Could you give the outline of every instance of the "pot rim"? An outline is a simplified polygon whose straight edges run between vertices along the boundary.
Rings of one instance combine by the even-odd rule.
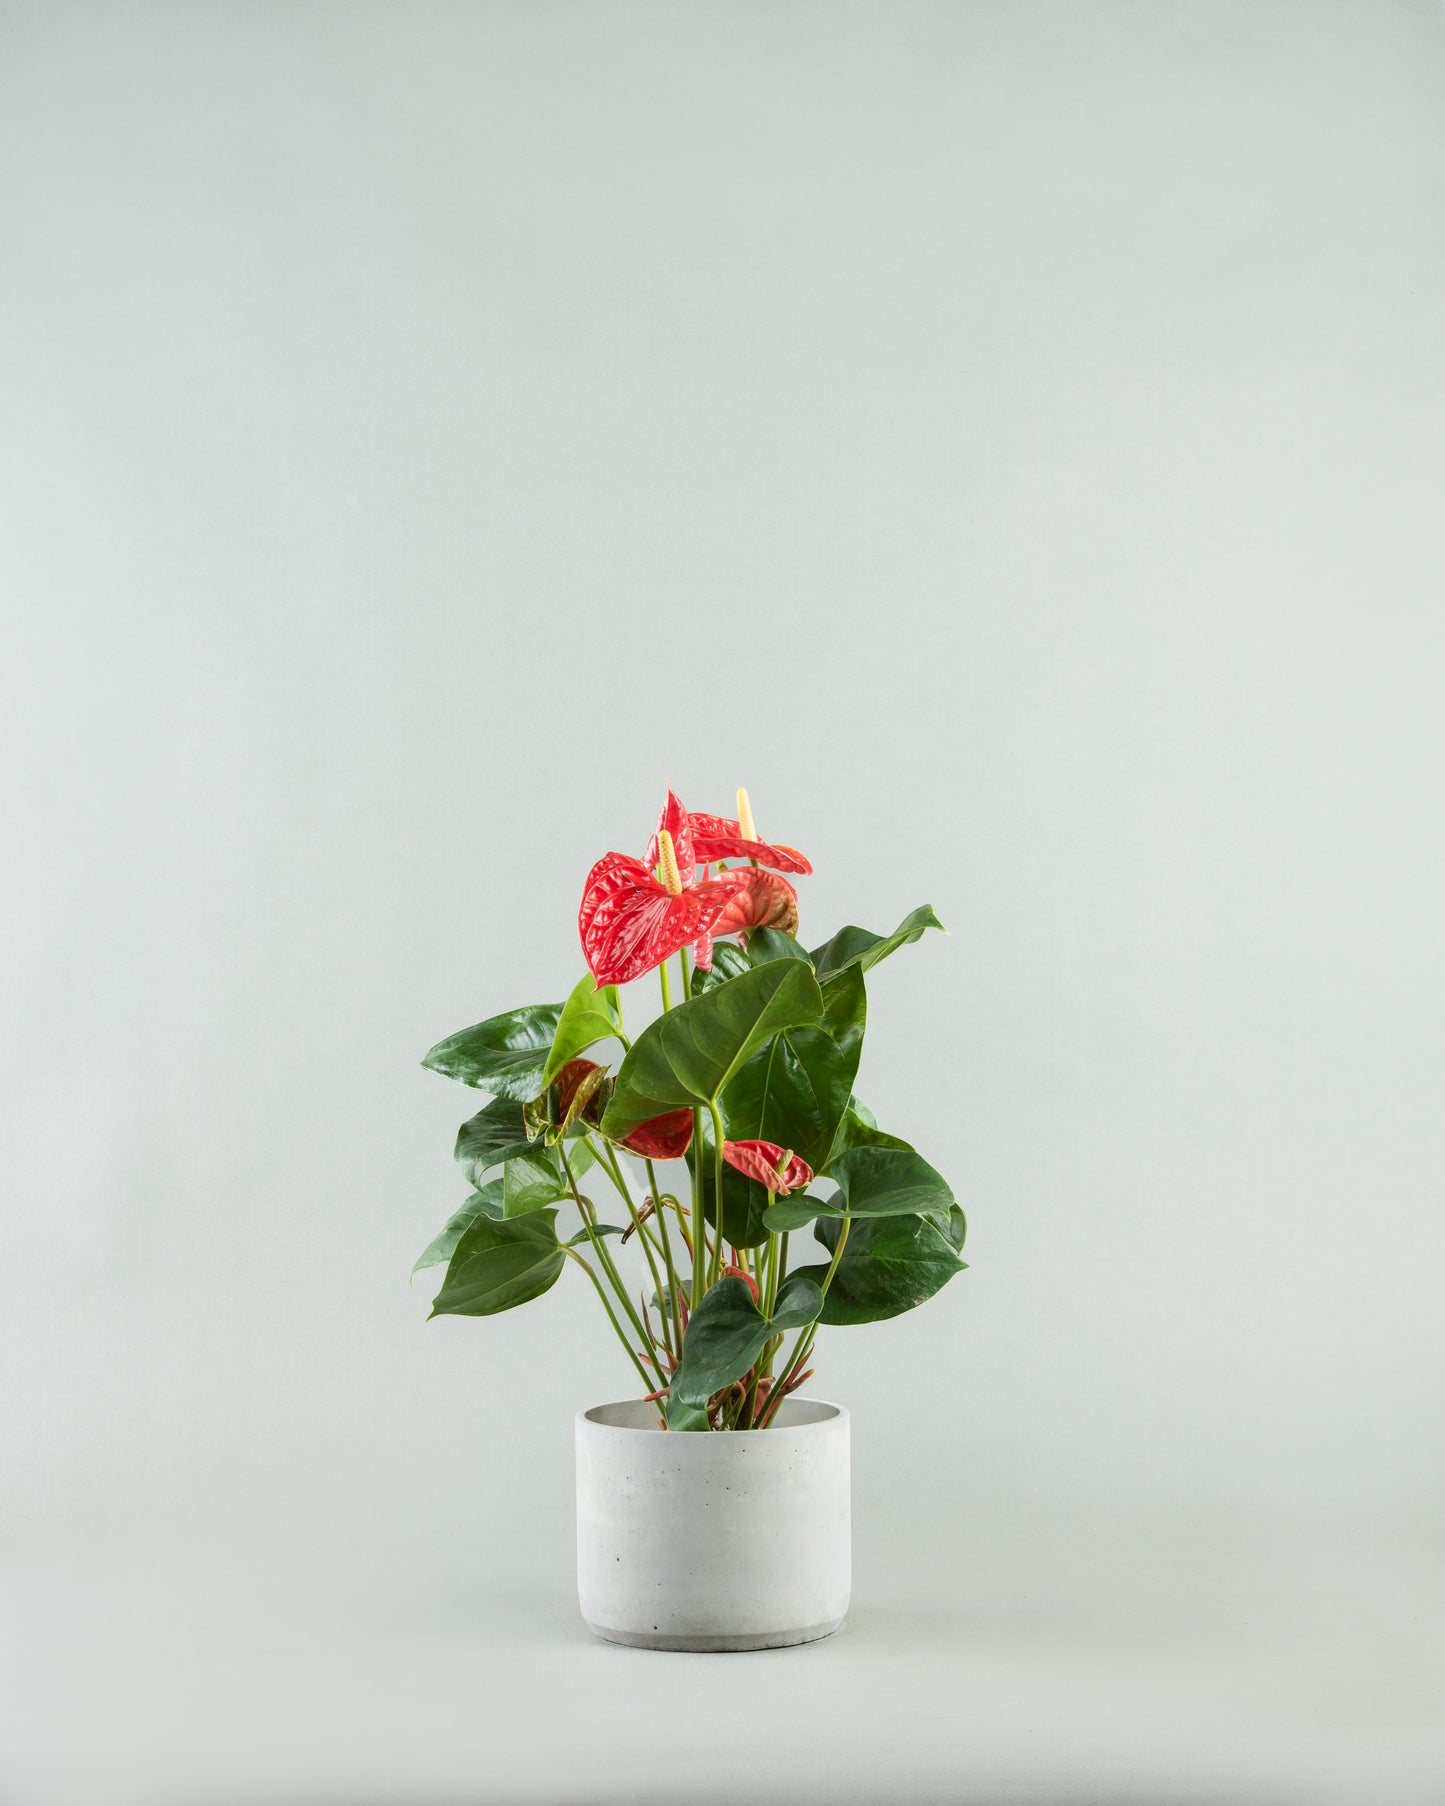
[[[685,1433],[689,1441],[702,1440],[705,1445],[721,1435],[732,1441],[754,1437],[771,1438],[782,1432],[800,1434],[823,1432],[849,1420],[849,1412],[846,1406],[812,1395],[797,1398],[795,1402],[822,1407],[828,1415],[809,1421],[743,1431]],[[656,1424],[634,1425],[602,1422],[592,1414],[625,1406],[646,1404],[644,1400],[630,1398],[606,1402],[577,1411],[575,1419],[576,1425],[611,1433],[646,1436],[684,1433],[663,1431]]]

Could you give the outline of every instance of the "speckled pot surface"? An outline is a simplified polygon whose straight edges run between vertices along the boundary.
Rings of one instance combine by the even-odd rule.
[[[849,1413],[842,1407],[814,1399],[785,1400],[775,1428],[735,1433],[670,1433],[658,1430],[653,1408],[639,1400],[595,1407],[576,1419],[578,1586],[582,1614],[592,1632],[607,1640],[643,1648],[709,1652],[779,1648],[825,1637],[842,1626],[851,1585]]]

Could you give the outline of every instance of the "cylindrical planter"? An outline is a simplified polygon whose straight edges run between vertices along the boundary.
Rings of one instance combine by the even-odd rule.
[[[838,1630],[848,1609],[851,1579],[849,1413],[837,1405],[797,1396],[782,1403],[775,1426],[759,1431],[678,1433],[659,1430],[654,1408],[638,1399],[579,1412],[576,1424],[578,1587],[582,1614],[591,1631],[606,1640],[644,1648],[707,1652],[765,1649],[809,1642]]]

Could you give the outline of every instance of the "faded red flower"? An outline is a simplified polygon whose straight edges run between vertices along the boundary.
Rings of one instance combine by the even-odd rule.
[[[788,881],[777,874],[760,868],[741,868],[730,874],[743,880],[735,895],[725,902],[710,931],[713,936],[745,932],[760,927],[770,927],[795,937],[799,924],[797,893]]]
[[[578,1091],[587,1083],[591,1091],[579,1108],[578,1115],[591,1124],[600,1120],[600,1103],[597,1093],[601,1086],[601,1079],[593,1080],[592,1074],[605,1074],[605,1069],[596,1062],[580,1056],[566,1063],[557,1073],[553,1081],[556,1095],[556,1121],[565,1122]]]
[[[643,1158],[658,1160],[678,1159],[684,1155],[690,1143],[693,1127],[693,1116],[690,1110],[683,1109],[660,1115],[641,1124],[618,1145]]]
[[[723,1143],[723,1154],[726,1161],[749,1178],[763,1185],[770,1191],[784,1197],[810,1183],[814,1176],[811,1167],[791,1151],[764,1139]]]
[[[596,1062],[578,1056],[560,1069],[553,1082],[555,1094],[555,1122],[564,1122],[578,1093],[585,1088],[587,1092],[577,1112],[581,1121],[594,1128],[599,1126],[606,1094],[599,1075],[605,1075],[605,1069]],[[690,1144],[693,1126],[692,1111],[683,1109],[665,1113],[644,1122],[617,1145],[643,1158],[662,1160],[681,1158]]]

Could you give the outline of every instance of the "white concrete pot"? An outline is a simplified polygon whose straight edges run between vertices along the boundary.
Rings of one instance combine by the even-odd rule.
[[[848,1609],[851,1581],[849,1415],[845,1408],[814,1399],[791,1398],[780,1407],[776,1426],[761,1431],[676,1433],[659,1430],[654,1409],[638,1399],[579,1412],[576,1423],[578,1586],[582,1616],[595,1634],[607,1640],[644,1648],[712,1652],[783,1647],[825,1637],[839,1628]]]

